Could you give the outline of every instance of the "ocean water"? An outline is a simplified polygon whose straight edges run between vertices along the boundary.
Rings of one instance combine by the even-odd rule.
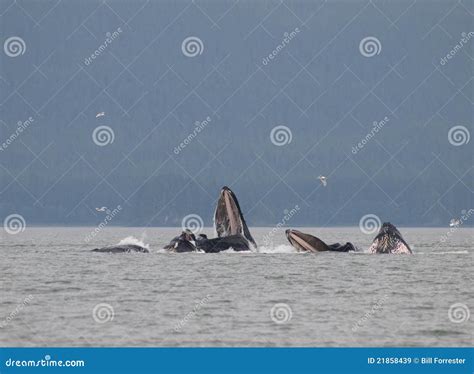
[[[88,243],[84,241],[94,228],[29,228],[17,235],[0,234],[0,345],[6,346],[337,346],[471,346],[473,342],[473,321],[469,316],[474,307],[473,292],[473,228],[459,228],[447,236],[449,228],[399,228],[415,255],[371,255],[364,253],[297,253],[288,245],[283,229],[270,236],[271,228],[250,228],[260,248],[258,253],[168,254],[159,249],[181,230],[177,228],[106,228]],[[374,235],[365,235],[356,228],[301,228],[301,230],[318,236],[327,242],[351,241],[363,250],[368,248]],[[93,248],[117,243],[125,239],[145,242],[150,248],[150,254],[112,254],[90,253]],[[211,235],[212,228],[203,231]]]

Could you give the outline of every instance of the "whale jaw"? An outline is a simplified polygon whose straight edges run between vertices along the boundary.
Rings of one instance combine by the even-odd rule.
[[[401,234],[395,226],[388,222],[383,224],[369,249],[369,253],[392,254],[413,254],[408,244],[406,243]]]
[[[308,234],[303,233],[297,230],[289,229],[285,231],[285,233],[290,244],[299,251],[304,252],[317,252],[326,251],[330,250],[329,246],[322,241],[318,238]]]
[[[214,216],[214,224],[217,235],[219,238],[237,235],[241,235],[251,243],[257,249],[257,244],[251,235],[242,213],[237,198],[230,188],[224,186],[221,190]]]

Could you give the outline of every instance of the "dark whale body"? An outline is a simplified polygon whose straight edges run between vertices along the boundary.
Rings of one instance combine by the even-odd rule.
[[[187,230],[182,232],[179,236],[177,236],[171,240],[169,244],[164,247],[167,251],[172,252],[179,253],[192,252],[196,252],[197,249],[194,243],[195,241],[195,235],[189,230]]]
[[[201,234],[196,241],[196,245],[198,249],[202,250],[207,253],[216,253],[230,249],[237,251],[250,251],[249,242],[241,235],[234,235],[223,237],[218,238],[208,239],[206,235]]]
[[[128,244],[123,244],[125,245],[120,245],[110,246],[99,248],[93,249],[92,252],[109,253],[130,253],[134,252],[145,253],[149,253],[149,250],[145,248],[138,245]]]

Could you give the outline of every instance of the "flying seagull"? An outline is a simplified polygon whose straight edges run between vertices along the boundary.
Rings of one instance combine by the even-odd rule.
[[[327,185],[327,177],[323,176],[320,175],[318,178],[323,186],[326,187]]]
[[[460,225],[461,223],[462,222],[458,219],[454,219],[454,218],[450,220],[449,226],[452,227],[456,227]]]
[[[100,212],[104,212],[107,211],[107,207],[103,206],[104,207],[98,208],[96,206],[95,210],[96,208],[96,211]]]
[[[105,112],[100,112],[96,114],[96,118],[103,117],[101,116],[105,116]]]

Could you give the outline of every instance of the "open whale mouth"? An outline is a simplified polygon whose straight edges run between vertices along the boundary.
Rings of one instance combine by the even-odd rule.
[[[295,247],[298,251],[311,252],[316,252],[325,251],[329,250],[328,246],[322,241],[318,238],[308,234],[303,233],[297,230],[287,229],[285,232],[288,240],[293,247]]]
[[[371,246],[369,249],[369,252],[374,253],[383,253],[390,254],[388,253],[403,254],[411,254],[412,252],[409,246],[405,241],[397,228],[389,222],[385,222],[380,229]]]
[[[218,237],[225,237],[233,235],[243,235],[256,249],[257,245],[250,233],[242,213],[237,199],[235,195],[229,187],[225,186],[221,190],[214,216],[214,223],[216,232]]]

